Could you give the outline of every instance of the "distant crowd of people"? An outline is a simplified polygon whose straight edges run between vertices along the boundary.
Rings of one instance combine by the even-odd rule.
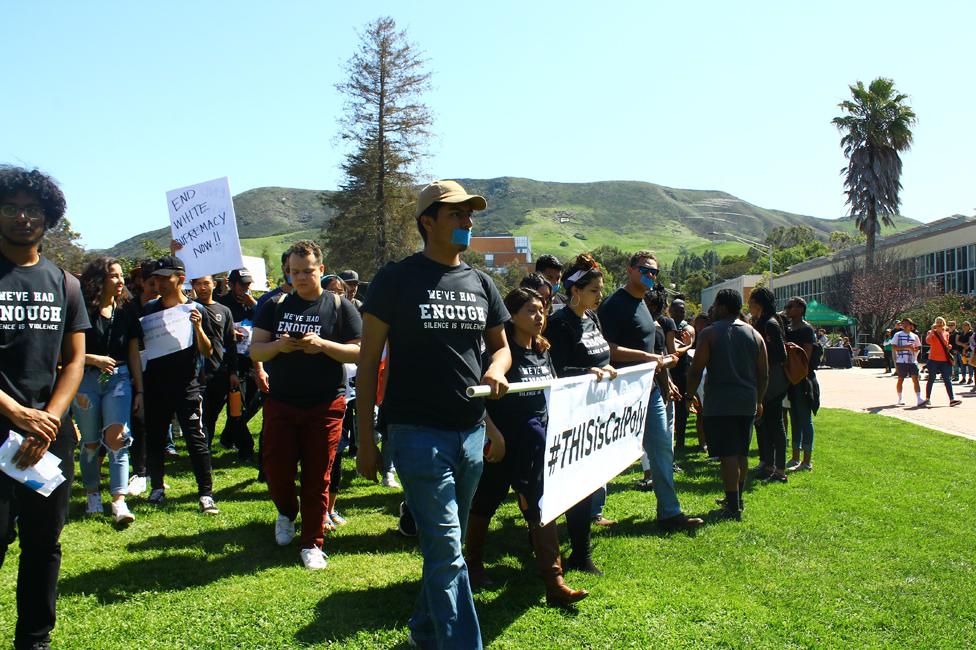
[[[419,647],[478,648],[483,644],[472,591],[492,584],[486,561],[487,532],[494,513],[512,490],[525,520],[549,605],[567,607],[589,595],[564,581],[568,569],[602,575],[591,550],[592,526],[610,526],[605,486],[577,502],[565,514],[572,554],[563,562],[555,523],[540,520],[548,407],[542,390],[505,395],[512,383],[591,374],[596,381],[613,380],[621,368],[654,361],[657,367],[642,439],[644,452],[639,489],[654,491],[657,525],[668,531],[693,531],[706,521],[683,511],[675,481],[675,449],[684,449],[690,411],[696,414],[698,446],[718,461],[724,491],[710,520],[741,520],[753,429],[760,449],[757,476],[768,483],[787,482],[787,472],[813,469],[814,416],[820,405],[816,371],[823,350],[800,298],[791,298],[780,313],[769,289],[753,290],[744,313],[741,295],[724,289],[702,314],[686,314],[686,301],[664,289],[655,253],[642,249],[629,256],[624,285],[607,294],[605,271],[585,253],[566,264],[544,254],[518,287],[502,297],[489,275],[462,262],[477,213],[488,203],[453,181],[435,181],[420,191],[415,215],[424,250],[380,269],[363,297],[355,270],[326,276],[322,250],[312,241],[298,241],[281,255],[282,285],[255,299],[248,269],[188,279],[178,252],[139,264],[127,278],[120,260],[100,256],[87,265],[79,280],[40,255],[45,233],[63,217],[66,200],[54,180],[39,172],[6,166],[0,169],[0,425],[26,436],[14,459],[20,467],[33,466],[48,450],[59,459],[66,481],[48,497],[0,474],[0,535],[4,554],[16,529],[21,537],[15,646],[46,648],[54,625],[61,529],[65,523],[77,448],[87,514],[102,515],[101,464],[107,459],[110,516],[121,527],[135,521],[125,498],[148,493],[148,502],[159,507],[167,501],[166,467],[175,431],[182,436],[196,483],[200,513],[217,516],[211,461],[214,439],[245,462],[256,461],[275,510],[274,540],[284,547],[298,537],[299,559],[311,571],[327,568],[326,531],[347,522],[336,508],[342,449],[355,450],[359,475],[403,490],[399,529],[417,537],[424,560],[420,595],[409,623],[411,642]],[[186,314],[193,334],[190,346],[143,361],[146,345],[141,319],[173,309]],[[490,387],[489,399],[468,398],[465,391],[476,384]],[[263,410],[256,446],[248,423]],[[217,434],[218,415],[226,408],[226,425]]]

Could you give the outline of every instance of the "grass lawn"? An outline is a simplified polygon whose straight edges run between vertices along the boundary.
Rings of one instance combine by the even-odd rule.
[[[825,410],[816,419],[815,471],[794,477],[787,485],[749,486],[743,522],[710,524],[695,535],[659,533],[653,522],[654,496],[630,489],[639,474],[639,465],[613,481],[606,514],[620,523],[594,532],[594,560],[607,574],[602,579],[571,572],[569,583],[592,591],[574,613],[546,608],[521,519],[511,500],[500,510],[488,539],[488,566],[499,587],[476,597],[485,642],[497,648],[844,647],[968,648],[976,637],[976,555],[974,545],[976,443],[882,416]],[[418,586],[421,559],[414,542],[394,532],[399,493],[354,479],[353,462],[347,459],[340,509],[351,522],[327,540],[330,568],[313,574],[301,568],[297,547],[278,548],[273,541],[274,511],[253,468],[240,467],[230,453],[220,453],[215,460],[215,497],[222,513],[213,519],[199,515],[187,460],[175,464],[167,506],[157,511],[138,498],[130,501],[138,519],[128,530],[115,531],[107,518],[85,518],[82,489],[77,486],[64,535],[56,648],[274,648],[307,646],[357,648],[405,647],[407,621]],[[716,466],[696,453],[678,459],[686,471],[676,479],[685,511],[705,514],[721,491]],[[12,550],[0,575],[0,628],[7,644],[12,637],[17,553]]]

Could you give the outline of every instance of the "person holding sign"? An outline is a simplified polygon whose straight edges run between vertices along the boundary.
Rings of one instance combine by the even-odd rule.
[[[272,500],[278,512],[275,533],[277,544],[288,545],[295,536],[295,518],[302,514],[301,559],[308,570],[326,569],[327,557],[323,549],[331,471],[339,442],[345,410],[345,387],[343,363],[354,363],[358,357],[362,321],[356,308],[345,298],[322,290],[321,279],[324,268],[321,249],[312,241],[298,241],[289,250],[289,266],[295,291],[279,302],[269,303],[260,313],[255,328],[251,351],[255,362],[273,361],[269,395],[264,408],[264,433],[261,465],[266,477]],[[301,467],[301,498],[295,492],[295,477],[299,463]]]
[[[16,625],[13,638],[15,648],[48,648],[56,619],[57,584],[61,560],[60,534],[66,520],[74,468],[75,432],[67,412],[81,382],[85,360],[85,333],[90,327],[78,280],[39,254],[45,232],[58,224],[65,211],[65,198],[54,180],[37,170],[0,166],[0,439],[6,440],[12,430],[25,438],[12,460],[20,470],[35,466],[48,451],[59,460],[64,480],[48,497],[0,472],[0,567],[15,536],[20,535],[20,553],[16,592]]]
[[[603,273],[591,255],[583,252],[564,270],[561,283],[566,292],[567,304],[550,318],[545,334],[551,343],[550,353],[556,373],[560,377],[592,374],[599,380],[616,377],[617,371],[611,364],[610,347],[601,330],[595,310],[600,301],[604,284]],[[596,575],[603,575],[592,561],[590,541],[590,523],[594,492],[566,511],[566,518],[573,551],[565,566]]]
[[[408,507],[415,520],[424,561],[421,591],[409,624],[412,641],[423,647],[474,649],[483,646],[467,570],[461,551],[471,504],[486,458],[491,463],[504,457],[504,440],[492,432],[491,449],[485,454],[484,400],[466,396],[468,386],[488,383],[493,399],[505,394],[511,359],[503,324],[510,317],[491,278],[461,261],[460,256],[470,242],[474,211],[488,207],[484,197],[468,194],[458,182],[443,180],[428,184],[419,194],[415,219],[425,246],[423,251],[381,269],[371,283],[364,308],[364,331],[357,378],[359,437],[357,467],[360,474],[375,482],[380,465],[373,419],[380,359],[389,340],[389,378],[383,400],[389,443]],[[486,372],[482,366],[482,344],[486,344],[490,362]]]
[[[145,304],[143,324],[148,362],[144,375],[145,392],[149,397],[146,401],[147,458],[151,484],[149,503],[161,506],[165,499],[164,481],[165,465],[164,459],[167,433],[174,414],[178,420],[186,443],[197,484],[200,510],[205,514],[214,515],[219,513],[212,496],[212,480],[211,457],[202,423],[202,408],[205,361],[212,354],[212,343],[202,327],[208,316],[202,306],[187,299],[181,289],[185,279],[185,268],[181,258],[166,255],[156,261],[153,273],[160,298]],[[179,349],[154,358],[148,336],[146,318],[158,313],[179,321],[187,317],[191,326],[189,345],[178,344]]]
[[[492,584],[484,569],[484,548],[487,531],[492,517],[511,487],[517,492],[519,508],[529,527],[533,548],[546,588],[547,604],[565,607],[586,597],[589,592],[570,588],[564,583],[556,525],[554,521],[542,526],[539,502],[542,496],[545,461],[547,407],[544,389],[512,394],[502,400],[488,402],[486,423],[489,428],[496,428],[504,439],[506,452],[501,462],[486,464],[472,503],[465,545],[465,558],[474,589]],[[510,383],[549,380],[556,378],[548,352],[549,343],[541,334],[545,326],[547,308],[545,299],[533,289],[517,288],[505,296],[505,307],[513,317],[505,325],[512,356],[512,365],[506,376]]]
[[[599,313],[610,348],[610,357],[615,364],[626,367],[655,360],[658,371],[672,367],[677,363],[677,355],[655,354],[657,326],[644,301],[645,294],[655,286],[659,268],[656,257],[649,251],[638,251],[630,257],[627,273],[627,284],[609,297],[601,307]],[[674,459],[672,443],[673,437],[667,423],[667,412],[660,385],[656,382],[650,398],[643,440],[643,445],[648,458],[657,505],[656,512],[658,524],[668,530],[693,529],[704,524],[702,519],[685,515],[681,510],[674,483]]]

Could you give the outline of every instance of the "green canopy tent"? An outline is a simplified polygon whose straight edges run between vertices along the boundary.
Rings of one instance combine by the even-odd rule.
[[[805,320],[815,326],[843,327],[856,325],[855,319],[834,310],[822,304],[815,300],[811,300],[807,305]]]

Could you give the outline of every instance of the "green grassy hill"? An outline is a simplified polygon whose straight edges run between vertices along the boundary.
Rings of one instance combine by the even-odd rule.
[[[552,253],[562,258],[606,244],[624,249],[653,248],[665,263],[674,258],[682,247],[699,253],[714,247],[722,254],[739,253],[746,249],[729,236],[711,234],[719,231],[761,240],[773,226],[809,225],[818,236],[826,238],[833,230],[853,231],[852,219],[831,220],[761,208],[721,191],[676,189],[638,181],[608,181],[588,183],[559,183],[504,177],[492,179],[458,179],[469,191],[485,195],[490,208],[476,218],[476,230],[481,233],[509,232],[530,237],[534,254]],[[316,235],[332,216],[332,211],[323,206],[321,198],[329,192],[272,187],[251,189],[234,198],[244,253],[258,256],[266,247],[273,256],[295,239]],[[164,246],[170,237],[168,228],[134,236],[109,250],[113,255],[138,256],[142,253],[140,242],[149,237]],[[899,217],[893,232],[920,224],[915,220]]]

